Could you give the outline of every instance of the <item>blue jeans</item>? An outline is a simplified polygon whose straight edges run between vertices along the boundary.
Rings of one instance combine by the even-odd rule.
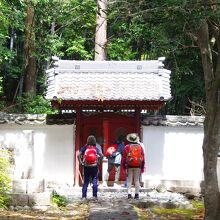
[[[94,166],[96,167],[84,167],[84,181],[82,189],[82,195],[83,199],[85,197],[86,199],[87,195],[87,189],[90,182],[90,178],[92,180],[93,190],[93,197],[97,197],[98,185],[97,186],[98,172],[98,166]]]

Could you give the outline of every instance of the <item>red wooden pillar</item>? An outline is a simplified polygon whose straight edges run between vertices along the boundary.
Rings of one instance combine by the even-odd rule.
[[[80,108],[76,110],[76,121],[75,138],[75,186],[79,186],[79,179],[80,175],[79,166],[79,162],[77,157],[79,153],[79,151],[81,144],[81,108]]]
[[[109,129],[109,121],[104,119],[103,122],[102,127],[103,125],[103,137],[104,141],[103,146],[103,153],[104,155],[109,145],[110,138]],[[102,180],[104,180],[104,177],[108,168],[108,161],[107,159],[103,159],[102,164]]]
[[[135,111],[135,117],[136,131],[135,131],[140,137],[141,133],[141,109],[140,108],[136,108]]]
[[[103,152],[106,152],[107,148],[109,145],[110,138],[109,133],[109,121],[108,120],[104,120],[103,123],[103,129],[104,143],[104,147]]]

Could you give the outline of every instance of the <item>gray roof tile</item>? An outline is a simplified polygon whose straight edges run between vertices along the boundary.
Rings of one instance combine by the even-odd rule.
[[[48,83],[46,99],[51,100],[55,97],[65,100],[160,100],[162,96],[165,100],[169,100],[171,97],[170,82],[170,71],[163,68],[162,59],[146,61],[86,61],[64,60],[58,60],[54,62],[54,67],[48,70],[47,69]]]

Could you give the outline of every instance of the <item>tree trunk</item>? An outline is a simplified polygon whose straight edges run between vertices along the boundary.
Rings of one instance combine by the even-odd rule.
[[[201,55],[204,74],[206,95],[206,114],[204,126],[203,154],[204,162],[204,191],[205,213],[205,220],[220,220],[220,197],[218,185],[217,168],[217,157],[219,149],[220,143],[220,103],[218,103],[218,90],[220,90],[220,53],[218,56],[218,60],[215,72],[214,72],[211,47],[209,42],[209,38],[210,34],[208,25],[205,20],[201,25],[198,32],[198,44],[200,49]]]
[[[97,5],[96,20],[96,24],[95,43],[95,60],[102,61],[107,59],[107,48],[106,50],[107,44],[107,0],[97,0]]]
[[[35,41],[34,22],[34,17],[35,13],[34,8],[28,1],[27,6],[25,24],[25,37],[24,48],[25,60],[24,79],[24,89],[26,93],[30,93],[34,95],[36,95],[36,64],[35,49],[36,51],[35,45]]]

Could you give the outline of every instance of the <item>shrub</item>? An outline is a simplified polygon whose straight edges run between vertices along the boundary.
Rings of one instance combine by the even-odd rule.
[[[52,202],[58,206],[59,207],[65,207],[67,204],[67,198],[64,196],[60,195],[55,191],[53,191],[52,194]]]
[[[10,201],[11,185],[11,180],[9,171],[10,167],[10,155],[8,151],[6,150],[0,150],[0,208],[5,208],[9,205]]]
[[[51,114],[57,112],[53,110],[52,109],[50,102],[40,95],[33,96],[32,94],[28,93],[27,93],[22,97],[18,97],[17,102],[18,106],[17,107],[17,111],[24,113],[35,114]]]

